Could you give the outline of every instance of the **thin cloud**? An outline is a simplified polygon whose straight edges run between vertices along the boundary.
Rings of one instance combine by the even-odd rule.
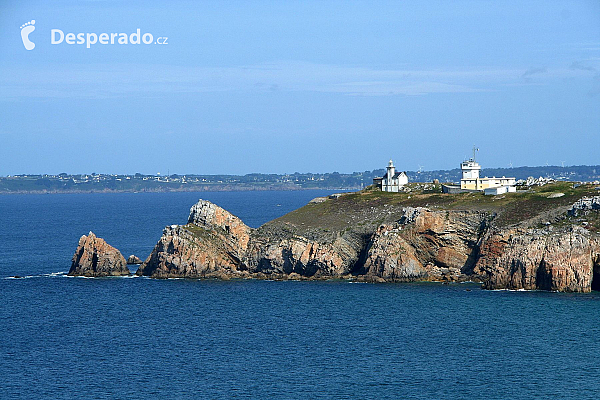
[[[579,61],[575,61],[571,64],[570,69],[576,70],[580,70],[596,72],[598,70],[597,69],[589,65],[585,65],[583,62]]]
[[[539,67],[535,68],[531,68],[525,71],[521,76],[523,78],[527,78],[533,75],[537,74],[546,73],[548,72],[547,68],[542,68]]]
[[[469,93],[500,90],[509,86],[529,81],[531,75],[541,75],[536,84],[546,84],[565,77],[581,77],[588,73],[578,68],[532,68],[523,73],[521,69],[494,68],[486,67],[431,69],[381,69],[365,66],[331,65],[289,61],[280,61],[269,63],[228,67],[191,67],[167,65],[101,64],[88,65],[32,66],[25,68],[0,68],[0,99],[64,97],[69,98],[103,98],[137,96],[160,96],[165,93],[250,92],[271,91],[286,92],[324,92],[355,96],[385,96],[404,95],[408,96],[447,93]]]

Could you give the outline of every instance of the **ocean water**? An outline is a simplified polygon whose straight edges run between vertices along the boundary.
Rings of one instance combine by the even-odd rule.
[[[302,205],[324,191],[291,192],[234,192],[206,193],[24,195],[0,196],[0,399],[115,399],[277,398],[282,399],[352,398],[365,399],[597,399],[600,393],[600,293],[578,294],[535,292],[483,291],[475,284],[363,284],[344,282],[308,282],[153,280],[145,278],[115,278],[93,279],[64,277],[80,236],[92,230],[127,255],[147,256],[166,225],[185,222],[189,208],[199,197],[210,199],[239,216],[254,227]]]

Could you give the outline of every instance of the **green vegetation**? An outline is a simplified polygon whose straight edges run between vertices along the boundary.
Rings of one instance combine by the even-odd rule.
[[[406,193],[394,193],[382,192],[371,187],[358,192],[345,194],[336,199],[329,199],[325,202],[309,204],[267,224],[269,229],[276,227],[285,227],[303,234],[330,229],[342,233],[347,229],[371,231],[381,224],[398,220],[403,214],[402,207],[425,207],[434,210],[453,210],[486,211],[497,215],[493,222],[499,226],[510,226],[539,219],[545,221],[556,222],[566,218],[566,208],[582,197],[600,195],[600,190],[594,185],[581,185],[577,187],[571,182],[558,182],[541,186],[534,186],[527,189],[496,196],[486,196],[480,192],[453,194],[437,193],[437,187],[428,189],[416,190]],[[596,212],[586,220],[592,229],[597,229],[599,222]]]

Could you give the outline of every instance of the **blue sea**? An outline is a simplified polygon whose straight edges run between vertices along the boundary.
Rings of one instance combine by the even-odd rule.
[[[482,291],[477,284],[370,284],[343,282],[309,282],[158,280],[143,278],[66,278],[79,237],[91,230],[127,255],[148,256],[166,224],[186,223],[189,208],[200,197],[211,200],[256,227],[329,192],[319,191],[256,192],[241,192],[14,195],[0,197],[0,399],[266,399],[597,399],[600,395],[600,293],[576,294],[538,292]]]

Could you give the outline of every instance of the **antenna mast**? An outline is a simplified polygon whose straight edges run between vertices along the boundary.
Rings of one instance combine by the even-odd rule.
[[[476,152],[480,150],[474,145],[473,148],[473,161],[477,160],[476,159]]]

